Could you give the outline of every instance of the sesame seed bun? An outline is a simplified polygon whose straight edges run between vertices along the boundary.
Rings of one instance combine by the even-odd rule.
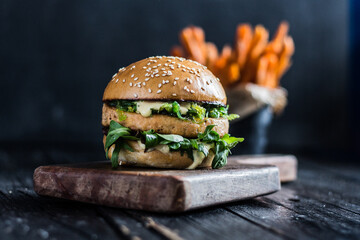
[[[157,100],[164,101],[168,100],[204,102],[225,105],[227,101],[225,92],[219,80],[204,66],[194,61],[176,57],[167,57],[152,57],[139,61],[119,70],[108,84],[104,92],[103,101],[116,100],[120,99],[129,100]]]

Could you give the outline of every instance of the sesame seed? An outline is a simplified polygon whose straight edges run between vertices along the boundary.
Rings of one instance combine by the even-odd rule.
[[[169,83],[171,81],[167,80],[166,79],[165,83]]]
[[[177,96],[176,93],[173,93],[172,96]]]
[[[161,90],[159,90],[158,89],[157,94],[161,93]]]
[[[150,62],[148,63],[146,64],[149,65],[152,63]]]
[[[162,74],[162,76],[166,76],[168,74]]]
[[[150,78],[145,78],[145,81],[148,81],[149,79]]]
[[[129,84],[132,88],[133,85],[131,81]]]
[[[144,87],[146,84],[145,82],[142,83]]]
[[[134,74],[132,74],[131,77],[132,79],[134,76]]]
[[[190,91],[192,94],[196,92],[193,90]]]
[[[184,89],[185,91],[187,88],[187,86],[185,86]]]
[[[168,66],[168,64],[166,63],[163,65]]]
[[[116,84],[119,80],[120,79],[116,79],[115,83],[116,81]]]
[[[154,65],[156,66],[153,66],[153,68],[157,68],[159,66]]]
[[[169,70],[167,74],[170,76],[171,74],[172,76],[172,72]]]
[[[161,88],[162,86],[161,82],[159,85],[158,83],[158,88]]]
[[[161,68],[161,70],[165,71],[165,68]]]
[[[113,78],[118,74],[116,73],[111,77]]]
[[[173,70],[174,70],[174,66],[169,67]]]
[[[186,69],[183,68],[182,71],[185,72],[186,72]]]
[[[153,91],[150,89],[148,89],[148,92],[151,93]]]
[[[137,98],[139,96],[136,94],[134,94],[134,97]]]
[[[137,81],[138,79],[138,77],[137,77],[133,79],[135,80],[133,81]]]
[[[167,82],[164,80],[161,82],[164,84]]]
[[[145,74],[146,77],[151,75],[148,73]]]
[[[147,69],[147,67],[145,66],[143,66],[143,69]]]
[[[175,77],[174,80],[179,80],[179,77]]]
[[[138,84],[138,87],[141,88],[141,84]]]
[[[126,80],[124,78],[123,80],[124,84]]]
[[[190,92],[190,90],[188,89],[185,90],[188,92]]]
[[[156,73],[155,77],[159,77],[161,75],[157,74]]]
[[[173,84],[175,86],[177,82],[175,80]]]

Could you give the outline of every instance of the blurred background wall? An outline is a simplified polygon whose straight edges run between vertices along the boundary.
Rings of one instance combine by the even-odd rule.
[[[289,104],[282,115],[275,118],[269,134],[269,148],[278,151],[352,151],[359,147],[359,127],[358,75],[350,71],[350,66],[355,66],[351,57],[359,50],[356,14],[359,8],[357,1],[321,0],[316,1],[310,0],[295,1],[279,0],[272,1],[262,0],[248,1],[231,0],[165,1],[129,0],[39,1],[0,0],[0,142],[77,143],[84,143],[101,146],[101,102],[103,90],[113,74],[122,66],[152,55],[166,55],[171,47],[178,42],[178,31],[190,24],[201,26],[205,30],[207,40],[215,42],[219,48],[228,43],[232,43],[237,23],[263,24],[273,34],[281,20],[287,20],[290,24],[290,34],[294,39],[296,48],[292,67],[282,80],[282,85],[289,91]],[[357,29],[357,35],[351,33]]]

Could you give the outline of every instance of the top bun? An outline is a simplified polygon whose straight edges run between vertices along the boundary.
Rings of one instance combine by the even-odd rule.
[[[197,62],[177,57],[157,56],[159,57],[152,57],[139,61],[119,70],[108,84],[104,92],[103,101],[123,99],[124,100],[154,100],[163,101],[167,100],[192,101],[204,102],[225,105],[227,101],[225,92],[218,78],[213,75],[206,67]]]

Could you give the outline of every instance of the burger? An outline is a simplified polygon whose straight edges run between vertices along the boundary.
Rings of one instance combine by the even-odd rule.
[[[228,114],[227,98],[224,90],[218,78],[213,75],[206,67],[194,61],[177,57],[156,56],[144,59],[122,68],[114,75],[104,91],[103,97],[102,120],[104,149],[114,168],[120,165],[163,168],[186,169],[194,169],[198,167],[204,167],[221,168],[226,164],[230,149],[243,140],[242,138],[231,137],[228,133],[229,121],[239,116],[234,114]]]

